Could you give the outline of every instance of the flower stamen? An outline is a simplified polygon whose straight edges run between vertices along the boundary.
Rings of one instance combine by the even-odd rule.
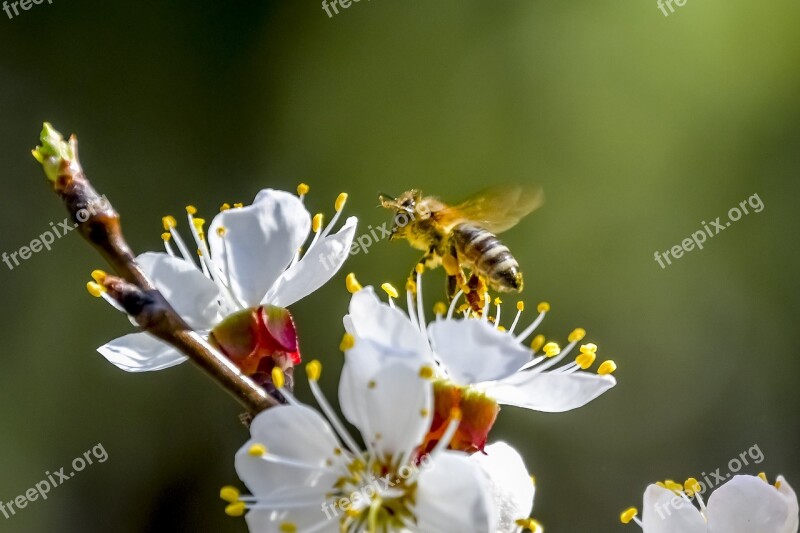
[[[447,315],[446,319],[452,319],[457,303],[460,298],[464,293],[460,288],[454,296],[450,304]]]
[[[175,257],[175,253],[170,243],[171,235],[169,232],[163,232],[161,236],[164,243],[165,250],[170,256]]]
[[[337,415],[324,395],[318,383],[322,370],[322,364],[317,360],[313,360],[306,365],[306,371],[310,388],[315,399],[322,410],[344,443],[353,455],[357,456],[361,455],[358,446]]]
[[[308,193],[310,190],[310,186],[305,183],[300,183],[297,187],[297,194],[301,201],[303,201],[305,197]]]
[[[538,521],[531,518],[524,519],[520,519],[516,520],[516,525],[524,529],[528,530],[532,533],[543,533],[544,529],[542,525]]]
[[[643,524],[641,520],[637,517],[638,513],[638,509],[634,507],[630,507],[624,511],[620,515],[620,520],[622,524],[627,524],[633,521],[637,524],[643,529]]]
[[[185,243],[176,229],[177,223],[176,219],[172,215],[168,215],[162,218],[162,223],[165,231],[170,233],[178,248],[183,258],[184,259],[196,267],[198,267],[193,257]]]
[[[530,336],[541,323],[543,321],[546,314],[550,309],[550,305],[546,302],[543,302],[538,305],[537,309],[539,313],[537,317],[523,332],[519,334],[516,338],[519,342],[522,342]]]
[[[426,327],[426,319],[423,305],[422,294],[422,274],[425,269],[424,264],[418,263],[415,268],[416,272],[416,297],[417,323],[420,331],[424,332]]]
[[[350,272],[346,277],[345,281],[347,290],[352,294],[354,294],[359,291],[363,288],[361,284],[358,281],[354,273]]]

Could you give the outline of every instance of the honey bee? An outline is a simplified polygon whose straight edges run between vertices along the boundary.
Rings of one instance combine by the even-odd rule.
[[[379,199],[382,207],[393,210],[395,214],[390,239],[406,239],[415,248],[425,253],[419,263],[430,269],[443,265],[448,275],[448,294],[452,298],[458,288],[465,293],[472,309],[479,315],[483,306],[483,295],[486,283],[497,292],[521,292],[523,288],[523,274],[516,259],[496,235],[513,227],[524,217],[543,204],[542,189],[517,185],[493,187],[486,189],[457,205],[450,206],[436,198],[422,195],[420,190],[412,189],[395,198],[380,194]],[[463,267],[470,270],[469,281],[463,274]]]

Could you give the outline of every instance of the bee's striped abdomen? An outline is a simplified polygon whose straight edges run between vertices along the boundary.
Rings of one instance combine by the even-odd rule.
[[[494,234],[487,230],[471,224],[465,223],[452,228],[453,234],[460,261],[475,269],[479,274],[483,275],[495,290],[508,292],[522,290],[522,276],[518,263],[509,250]]]

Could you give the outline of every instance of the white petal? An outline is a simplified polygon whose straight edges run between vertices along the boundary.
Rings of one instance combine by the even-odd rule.
[[[422,533],[484,533],[497,531],[497,514],[492,502],[489,481],[480,466],[466,455],[458,452],[443,452],[432,461],[420,472],[415,512],[418,526],[418,531]]]
[[[585,372],[566,374],[548,372],[542,373],[524,371],[502,380],[482,385],[486,393],[502,404],[511,405],[546,412],[562,412],[581,407],[616,385],[615,377],[609,375],[603,376]]]
[[[497,329],[486,321],[471,319],[439,320],[432,322],[428,328],[432,347],[437,356],[445,366],[450,377],[455,381],[463,385],[496,380],[512,375],[532,358],[532,352],[515,340],[513,336]]]
[[[285,192],[268,189],[260,192],[253,205],[226,210],[215,217],[209,229],[208,236],[214,265],[224,273],[223,280],[229,276],[233,292],[242,303],[249,307],[257,306],[280,275],[287,267],[306,238],[310,228],[310,215],[297,197]],[[220,227],[226,228],[223,237],[218,232]]]
[[[316,498],[321,506],[325,493],[330,491],[340,473],[326,467],[326,460],[339,461],[333,451],[340,446],[327,422],[314,410],[305,406],[279,406],[268,409],[256,416],[251,425],[252,439],[240,449],[236,456],[236,469],[239,476],[253,494],[265,500],[290,496],[302,500]],[[250,455],[248,451],[254,443],[266,446],[268,455],[307,463],[308,467],[271,461]]]
[[[295,531],[295,529],[286,529],[289,524],[295,526],[296,530],[300,532],[312,530],[316,533],[339,533],[339,522],[335,513],[342,514],[341,510],[330,506],[324,507],[322,502],[318,504],[282,510],[276,510],[256,509],[248,512],[245,518],[250,533],[283,533],[287,531]]]
[[[409,453],[421,443],[430,426],[433,394],[431,382],[420,376],[420,368],[428,362],[414,353],[396,350],[392,351],[389,347],[380,346],[367,339],[357,339],[354,347],[347,352],[340,382],[339,395],[342,412],[349,421],[360,430],[365,440],[374,444],[378,451],[396,456]]]
[[[479,465],[487,476],[490,482],[493,503],[498,512],[498,533],[511,533],[519,530],[515,520],[528,518],[532,510],[535,491],[535,486],[521,456],[515,449],[503,442],[497,442],[485,447],[485,454],[479,453],[474,454],[470,458]]]
[[[708,533],[782,533],[789,516],[789,505],[784,496],[773,486],[754,476],[738,475],[717,489],[710,497],[708,503]]]
[[[204,330],[211,329],[220,318],[218,301],[219,295],[219,290],[215,284],[198,270],[195,266],[184,260],[164,253],[147,252],[137,257],[137,261],[156,287],[176,311],[192,328]]]
[[[99,352],[110,362],[123,370],[130,372],[140,372],[161,370],[181,363],[188,359],[166,343],[147,333],[142,332],[130,334],[118,338],[98,348]]]
[[[645,533],[706,533],[707,529],[705,521],[699,510],[692,504],[668,489],[654,485],[649,485],[644,493],[642,518]]]
[[[283,273],[263,300],[262,304],[270,304],[282,307],[286,307],[296,302],[322,287],[340,268],[347,257],[355,232],[357,224],[357,217],[349,217],[343,226],[337,233],[329,235],[315,244],[314,248],[304,255],[301,260]]]
[[[784,497],[787,501],[788,505],[789,513],[786,524],[782,530],[782,533],[798,533],[798,523],[799,519],[798,514],[798,500],[795,492],[783,476],[778,476],[777,481],[780,486],[778,490]]]
[[[411,322],[408,316],[398,308],[393,308],[381,301],[376,294],[373,287],[368,286],[352,295],[349,307],[349,314],[345,318],[344,323],[347,331],[358,338],[370,339],[382,345],[393,346],[398,349],[423,354],[432,361],[432,357],[426,335],[420,332]]]

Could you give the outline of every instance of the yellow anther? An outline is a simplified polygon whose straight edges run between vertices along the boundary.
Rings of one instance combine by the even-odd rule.
[[[346,351],[354,347],[355,343],[355,339],[354,336],[348,333],[345,333],[340,344],[340,351]]]
[[[226,202],[221,205],[219,210],[222,212],[229,210],[231,207],[231,205],[230,204]]]
[[[203,226],[206,222],[205,219],[199,218],[194,218],[193,217],[192,222],[195,228],[199,231],[201,231]]]
[[[312,222],[312,229],[314,233],[319,232],[323,225],[324,220],[324,216],[321,212],[314,215]]]
[[[445,255],[442,260],[442,264],[448,276],[454,276],[458,274],[460,267],[458,261],[455,256],[449,255]]]
[[[236,488],[232,486],[223,486],[220,491],[220,498],[225,501],[229,503],[235,503],[239,501],[240,495],[240,491]]]
[[[452,409],[451,407],[449,419],[452,420],[458,421],[462,420],[463,415],[462,410],[458,407],[453,407]]]
[[[558,355],[560,352],[560,347],[555,342],[549,342],[543,346],[543,350],[546,356],[551,357]]]
[[[352,294],[354,294],[359,291],[363,288],[361,284],[358,281],[354,273],[349,273],[346,277],[346,287],[348,291]]]
[[[593,343],[589,343],[589,344],[582,345],[579,349],[581,353],[595,353],[597,350],[597,345]]]
[[[419,376],[424,379],[430,380],[434,377],[435,373],[434,369],[428,365],[423,365],[419,371]]]
[[[498,297],[496,297],[493,302],[493,303],[495,306],[499,306],[502,302],[502,300]]]
[[[684,483],[684,489],[688,496],[691,496],[702,489],[697,479],[693,478],[688,478]]]
[[[343,208],[348,198],[348,194],[344,192],[341,192],[337,197],[335,203],[335,208],[336,212],[340,212]]]
[[[279,532],[282,533],[295,533],[299,530],[298,529],[295,523],[291,522],[285,522],[280,524],[279,528]]]
[[[297,187],[297,192],[299,196],[307,195],[310,189],[310,188],[307,184],[303,183],[300,183]]]
[[[679,493],[683,491],[683,485],[674,481],[670,479],[668,479],[663,482],[664,487],[674,492]]]
[[[261,457],[267,454],[268,450],[265,445],[259,443],[255,443],[249,447],[248,452],[249,455],[255,457]]]
[[[382,283],[381,287],[387,294],[390,298],[397,298],[399,294],[397,290],[389,283]]]
[[[540,313],[545,313],[550,311],[550,304],[547,302],[540,302],[537,307],[537,311]]]
[[[506,328],[503,326],[497,326],[497,328],[495,328],[499,331],[504,332],[506,331]]]
[[[637,515],[638,511],[635,507],[631,507],[620,514],[620,520],[623,524],[627,524],[631,522]]]
[[[444,315],[447,311],[447,305],[443,302],[439,301],[434,305],[433,310],[434,314],[437,315]]]
[[[609,375],[615,372],[617,368],[616,363],[612,360],[605,360],[598,368],[597,373],[600,375]]]
[[[222,237],[226,234],[227,230],[224,226],[219,226],[216,231],[217,235],[221,237]]]
[[[285,375],[283,371],[280,367],[274,367],[271,372],[272,382],[276,389],[282,389],[285,385]]]
[[[163,232],[161,236],[162,238],[165,242],[170,240],[171,238],[171,234],[168,232]]]
[[[417,289],[417,285],[415,281],[410,277],[406,280],[405,289],[408,293],[416,294]]]
[[[585,370],[592,366],[597,356],[593,353],[583,353],[576,357],[575,362],[581,369]]]
[[[758,475],[758,477],[764,481],[765,483],[769,483],[766,475],[765,472],[760,472]]]
[[[317,360],[311,360],[306,366],[306,373],[309,380],[315,382],[319,380],[321,375],[322,369],[321,363]]]
[[[98,269],[97,269],[93,271],[92,271],[91,275],[92,279],[98,283],[102,284],[105,280],[107,276],[106,272],[102,270]]]
[[[238,203],[234,203],[233,206],[235,208],[243,208],[244,206],[244,204],[240,202]]]
[[[361,515],[361,511],[357,510],[353,508],[348,508],[345,512],[346,515],[351,518],[359,518]]]
[[[544,345],[546,341],[545,335],[541,334],[537,334],[533,339],[531,343],[531,348],[534,352],[538,352]]]
[[[175,218],[173,216],[169,215],[168,216],[162,217],[162,223],[165,231],[169,231],[169,230],[174,228],[177,226],[177,222]]]
[[[538,521],[531,518],[524,519],[519,519],[515,521],[516,525],[524,529],[526,529],[534,533],[542,533],[544,530],[543,526]]]
[[[428,409],[423,408],[423,409],[420,410],[420,416],[424,418],[429,416],[430,412]]]
[[[88,282],[86,286],[87,290],[92,296],[97,297],[101,297],[103,293],[107,292],[106,288],[98,283],[94,282]]]
[[[585,329],[581,328],[575,328],[570,334],[568,338],[569,342],[579,342],[585,337],[586,333]]]
[[[415,266],[415,272],[418,274],[423,274],[425,270],[425,265],[422,263],[417,263]]]
[[[374,380],[370,380],[367,384],[368,389],[374,389],[377,385],[376,381]]]
[[[523,301],[518,301],[516,305],[517,309],[517,310],[521,312],[524,311],[525,306]]]
[[[189,205],[185,207],[186,211],[189,215],[194,215],[198,212],[197,211],[196,207],[192,205]]]
[[[233,517],[240,517],[244,515],[246,508],[246,503],[238,501],[228,505],[225,510],[226,515]]]
[[[776,489],[780,489],[782,484],[781,483],[779,480],[776,480],[775,484],[774,482],[774,486]]]
[[[536,486],[536,480],[534,475],[530,475],[530,478],[532,485]]]

